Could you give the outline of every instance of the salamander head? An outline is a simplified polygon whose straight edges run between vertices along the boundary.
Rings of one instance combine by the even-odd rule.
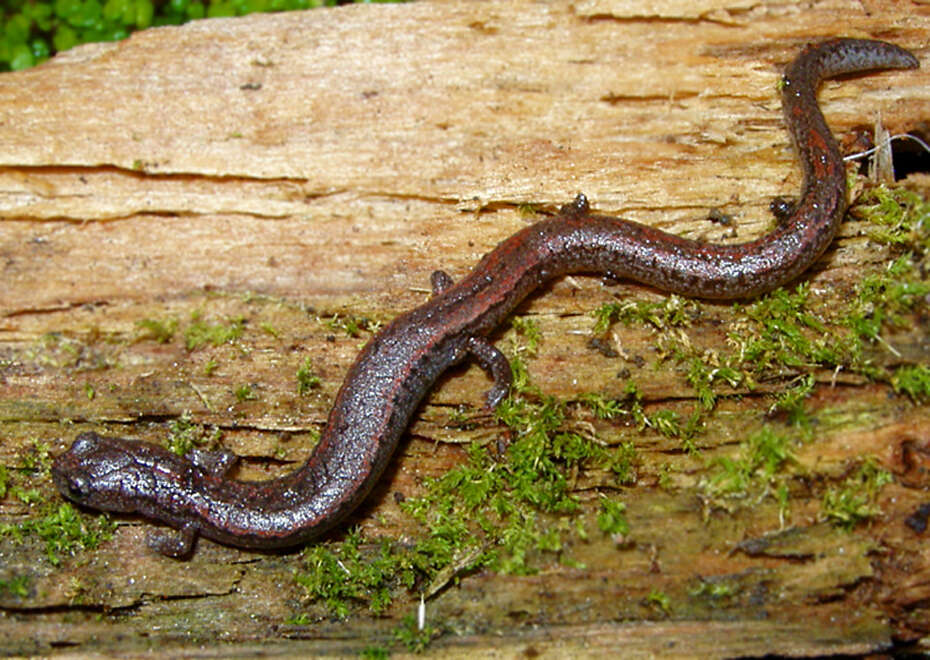
[[[139,510],[140,501],[152,489],[154,478],[151,468],[153,462],[145,455],[154,451],[169,453],[155,446],[123,439],[103,436],[91,432],[79,435],[68,451],[56,458],[52,467],[53,480],[61,494],[79,504],[100,510],[120,512],[133,512]]]

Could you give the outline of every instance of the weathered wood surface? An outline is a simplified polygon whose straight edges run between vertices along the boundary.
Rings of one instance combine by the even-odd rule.
[[[551,210],[584,190],[596,209],[706,240],[745,240],[767,230],[769,198],[797,190],[798,176],[782,125],[775,87],[781,67],[809,40],[840,34],[891,39],[926,58],[930,5],[906,2],[591,2],[568,3],[459,2],[357,7],[212,21],[142,32],[124,42],[81,47],[31,71],[0,75],[0,462],[12,468],[35,439],[62,451],[80,430],[92,429],[152,440],[165,436],[165,422],[189,411],[197,422],[221,427],[226,447],[251,458],[239,473],[247,479],[284,471],[302,460],[362,339],[335,335],[316,319],[336,314],[387,320],[425,300],[430,272],[440,266],[457,279],[498,242],[525,224],[519,204]],[[624,655],[724,655],[861,653],[929,634],[930,542],[901,523],[929,494],[924,462],[930,445],[930,410],[859,379],[827,376],[807,405],[827,428],[796,454],[809,475],[809,492],[792,493],[791,531],[749,553],[736,546],[780,529],[775,504],[707,514],[696,489],[706,465],[657,433],[619,430],[640,447],[639,480],[624,492],[633,531],[631,544],[581,543],[569,550],[587,569],[548,565],[534,578],[473,574],[429,602],[430,618],[448,632],[435,646],[450,655],[591,654],[622,647]],[[189,563],[153,556],[143,544],[148,525],[129,519],[103,547],[51,567],[39,544],[0,539],[0,579],[29,575],[27,597],[0,591],[0,651],[8,653],[186,651],[220,655],[266,651],[355,654],[372,640],[385,639],[415,601],[398,601],[387,615],[288,627],[282,622],[305,607],[291,577],[298,556],[247,553],[203,541]],[[627,374],[640,385],[647,403],[689,401],[695,394],[675,369],[655,369],[650,330],[617,328],[622,357],[608,358],[589,348],[592,309],[614,298],[659,296],[633,284],[615,286],[582,277],[557,282],[521,310],[537,319],[545,338],[530,371],[543,391],[564,397],[584,389],[621,397]],[[462,443],[496,434],[491,421],[468,433],[446,428],[449,406],[479,403],[488,380],[474,365],[444,380],[422,409],[382,485],[354,519],[368,535],[403,536],[411,527],[392,495],[418,493],[421,479],[462,461]],[[825,86],[820,98],[838,135],[881,119],[893,133],[928,118],[930,66],[920,71],[857,78]],[[880,519],[846,534],[818,521],[819,482],[841,476],[862,455],[871,454],[899,477],[882,491]],[[887,261],[889,253],[866,240],[859,223],[845,223],[836,245],[809,275],[817,295],[842,297],[864,265]],[[188,319],[199,310],[210,321],[243,315],[247,329],[237,344],[188,352],[179,337],[166,344],[140,339],[140,319]],[[771,403],[763,394],[722,401],[699,442],[708,457],[732,452],[740,440],[763,423]],[[688,335],[697,345],[720,346],[735,316],[730,306],[710,306]],[[700,576],[738,582],[740,596],[724,603],[688,600]],[[927,360],[926,326],[896,336],[896,347],[912,360]],[[309,356],[323,384],[311,396],[297,397],[293,374]],[[0,502],[3,521],[23,520],[29,509],[10,497]],[[645,601],[655,589],[683,606],[667,615]],[[711,206],[734,216],[736,230],[707,222]],[[256,399],[238,402],[233,389],[251,383]],[[672,489],[656,487],[662,466],[670,466]]]

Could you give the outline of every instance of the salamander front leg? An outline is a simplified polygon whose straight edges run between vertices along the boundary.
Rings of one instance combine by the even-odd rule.
[[[478,336],[473,336],[468,339],[466,350],[475,357],[481,367],[494,380],[494,386],[486,393],[486,407],[492,411],[508,394],[512,385],[512,372],[510,364],[506,357],[484,337]],[[438,269],[431,274],[431,284],[434,295],[439,295],[455,283],[448,274]],[[583,200],[585,210],[587,202]]]
[[[185,558],[191,555],[197,535],[196,526],[192,523],[188,523],[179,529],[154,532],[150,533],[147,539],[147,545],[153,550],[171,558]]]
[[[239,457],[231,452],[224,450],[216,450],[212,451],[193,448],[184,456],[189,460],[209,473],[217,477],[225,477],[230,470],[238,463]]]
[[[506,357],[484,337],[473,336],[468,339],[468,351],[475,357],[479,364],[494,381],[494,385],[486,394],[486,406],[492,410],[507,396],[511,388],[513,378],[510,364]]]
[[[147,539],[147,545],[152,549],[166,556],[174,558],[185,558],[191,556],[198,533],[198,529],[195,524],[190,522],[177,529],[160,530],[150,533]],[[239,461],[239,457],[232,453],[225,450],[210,451],[195,448],[186,453],[185,458],[214,477],[221,478],[226,477],[228,473]]]

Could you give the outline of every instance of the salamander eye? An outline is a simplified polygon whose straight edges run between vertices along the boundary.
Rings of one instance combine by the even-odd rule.
[[[85,478],[80,476],[72,476],[68,481],[67,488],[68,486],[69,495],[75,499],[80,500],[87,498],[91,493],[90,481]]]

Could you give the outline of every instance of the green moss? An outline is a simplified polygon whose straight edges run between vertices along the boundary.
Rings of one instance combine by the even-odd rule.
[[[30,580],[28,575],[19,575],[6,580],[0,580],[0,593],[5,591],[17,597],[22,598],[27,597],[29,592],[28,587]]]
[[[766,427],[741,442],[737,457],[718,457],[712,463],[714,469],[709,476],[702,480],[701,487],[713,502],[723,504],[726,500],[756,502],[765,497],[774,497],[778,503],[783,518],[788,508],[786,480],[791,476],[785,473],[784,466],[795,462],[790,440],[786,436],[775,433],[771,428]]]
[[[190,325],[184,330],[185,343],[188,350],[194,350],[208,344],[216,346],[232,342],[240,338],[243,331],[244,319],[240,317],[232,319],[226,324],[220,323],[210,324],[201,320],[199,314],[194,314]]]
[[[390,650],[383,646],[367,646],[360,653],[360,657],[363,660],[387,660],[390,656]]]
[[[896,392],[906,393],[915,402],[921,400],[926,400],[930,399],[930,365],[910,365],[897,368],[892,377],[892,384]]]
[[[867,458],[855,473],[846,479],[840,487],[828,489],[823,495],[821,507],[822,515],[838,527],[849,530],[859,523],[870,519],[882,513],[876,503],[880,490],[893,480],[891,473],[879,467],[875,459]]]
[[[35,474],[47,474],[47,468],[38,471],[25,465],[24,460],[24,466],[16,469],[16,476],[10,474],[5,466],[0,465],[0,499],[8,495],[18,500],[23,504],[30,505],[40,503],[43,499],[41,492],[37,487],[31,487],[24,484],[26,477]]]
[[[896,350],[885,342],[882,336],[883,328],[887,326],[901,328],[907,326],[906,315],[923,303],[930,290],[930,282],[926,282],[926,276],[921,277],[917,264],[909,254],[892,261],[884,271],[867,275],[859,285],[856,296],[845,318],[845,323],[852,331],[855,350],[859,351],[864,343],[877,343],[893,354],[897,354]]]
[[[668,615],[671,611],[671,600],[668,595],[661,591],[654,589],[647,595],[647,602],[660,610],[663,614]]]
[[[184,456],[192,449],[219,443],[220,431],[216,426],[208,433],[203,426],[193,422],[189,412],[185,412],[181,417],[169,423],[169,430],[166,445],[168,449],[179,456]]]
[[[590,392],[581,393],[576,400],[591,411],[597,418],[603,420],[616,418],[622,416],[634,416],[630,403],[634,404],[638,402],[633,394],[635,387],[630,396],[625,401],[616,399],[609,399],[600,393]]]
[[[348,615],[352,604],[365,604],[373,614],[382,614],[391,602],[391,589],[401,585],[411,586],[415,578],[413,570],[414,560],[410,552],[396,547],[387,539],[363,550],[363,539],[357,530],[351,530],[342,543],[326,543],[309,546],[304,550],[301,563],[302,567],[295,577],[296,582],[315,600],[322,602],[333,615],[342,618]]]
[[[48,447],[42,443],[34,444],[19,457],[20,465],[15,472],[15,476],[4,469],[0,478],[0,489],[2,496],[11,495],[37,510],[37,514],[20,523],[0,525],[0,535],[10,536],[20,542],[32,535],[44,543],[47,560],[54,565],[60,564],[62,555],[70,555],[82,549],[95,549],[101,541],[111,537],[115,525],[106,515],[86,517],[79,513],[68,503],[43,503],[44,499],[39,489],[30,482],[47,482],[51,463]]]
[[[537,322],[527,317],[516,317],[512,320],[511,325],[515,331],[523,339],[523,346],[526,354],[531,356],[536,355],[539,342],[541,338],[541,333]]]
[[[166,343],[170,342],[178,326],[178,319],[171,318],[163,321],[155,319],[143,319],[136,322],[136,326],[143,331],[139,338],[153,340],[159,343]]]
[[[473,430],[477,425],[475,418],[471,413],[469,407],[463,404],[451,409],[448,414],[445,426],[448,428],[456,428],[462,430]]]
[[[394,638],[408,650],[415,653],[419,653],[425,650],[431,641],[438,633],[436,629],[429,625],[425,625],[421,628],[418,623],[417,618],[412,615],[405,615],[402,619],[400,626],[395,631]]]
[[[34,361],[40,365],[60,369],[92,369],[106,366],[106,360],[95,354],[81,341],[57,332],[50,332],[42,335],[26,353],[27,358]]]
[[[615,448],[611,459],[605,466],[612,471],[618,484],[630,485],[636,482],[636,478],[635,467],[639,460],[635,445],[631,440],[620,444]]]
[[[687,379],[694,389],[701,408],[706,411],[712,410],[716,404],[717,396],[714,386],[718,383],[725,383],[734,389],[744,383],[751,388],[752,382],[741,370],[731,366],[725,366],[709,367],[704,361],[695,357],[690,360]]]
[[[356,569],[358,537],[355,533],[340,546],[338,555],[323,544],[312,546],[304,553],[303,570],[295,575],[296,582],[316,599],[322,601],[335,616],[343,618],[349,614],[349,599],[361,600],[365,594],[358,580],[349,579],[351,567]],[[351,557],[350,566],[344,568],[347,556]]]
[[[350,337],[359,337],[363,331],[376,332],[380,328],[380,324],[365,317],[347,316],[341,316],[337,314],[329,318],[322,320],[323,325],[332,331],[342,333]]]
[[[901,188],[892,188],[882,185],[868,189],[862,196],[853,211],[858,216],[873,224],[874,228],[869,233],[869,237],[877,242],[911,251],[926,252],[930,247],[930,202],[921,198],[917,193]]]
[[[52,462],[49,446],[45,442],[34,441],[27,450],[20,455],[21,466],[18,470],[23,473],[31,473],[48,474],[50,470]]]
[[[664,463],[659,467],[658,474],[658,484],[660,488],[667,491],[672,488],[672,482],[671,477],[673,470],[672,466],[668,463]]]
[[[733,330],[728,333],[728,339],[736,347],[735,362],[748,376],[787,369],[804,369],[817,364],[834,365],[840,361],[840,357],[827,337],[827,327],[824,321],[809,305],[810,285],[806,282],[799,285],[792,291],[778,289],[747,306],[735,305],[736,316],[744,315],[754,323],[746,327]]]
[[[536,205],[529,203],[522,203],[517,206],[517,211],[521,218],[528,219],[535,219],[539,212],[539,210]]]
[[[689,415],[678,408],[644,411],[640,397],[634,394],[620,403],[591,394],[579,397],[600,419],[628,413],[639,428],[651,428],[667,437],[680,439],[687,450],[695,452],[694,439],[704,432],[705,417],[712,412],[721,396],[737,394],[739,389],[755,390],[762,380],[773,393],[770,411],[780,413],[789,424],[806,433],[813,427],[805,403],[816,387],[818,372],[825,369],[853,373],[893,384],[896,390],[917,401],[927,398],[926,364],[879,368],[866,349],[876,345],[897,354],[882,336],[887,330],[906,329],[913,323],[913,315],[930,293],[925,260],[930,229],[930,206],[915,195],[881,188],[873,192],[854,210],[893,235],[886,242],[902,252],[886,266],[864,274],[854,293],[839,304],[814,296],[806,282],[793,289],[779,289],[746,305],[736,304],[732,310],[737,319],[727,330],[728,348],[702,351],[682,330],[706,313],[700,304],[671,296],[664,302],[626,301],[604,305],[595,311],[594,333],[606,332],[613,321],[650,326],[657,335],[654,347],[659,359],[655,367],[687,371],[686,381],[693,388],[696,407]]]
[[[300,368],[299,367],[296,374],[297,386],[297,391],[298,395],[305,395],[311,390],[320,386],[320,378],[313,373],[311,360],[308,356],[304,361]]]
[[[601,498],[601,510],[597,517],[597,523],[600,530],[606,534],[626,536],[630,530],[625,514],[626,507],[623,503],[605,498]]]
[[[78,550],[93,550],[103,541],[111,538],[115,525],[105,514],[101,516],[85,517],[80,514],[68,503],[64,503],[55,508],[51,508],[41,517],[29,519],[16,525],[0,525],[0,534],[9,534],[21,540],[25,535],[33,534],[39,537],[45,544],[46,556],[49,562],[54,565],[60,564],[62,555],[72,555]]]
[[[725,600],[730,598],[738,593],[739,589],[738,585],[727,579],[716,578],[714,579],[701,579],[698,585],[688,593],[690,596],[700,598],[708,598],[714,600]]]
[[[651,427],[663,435],[670,438],[674,437],[678,437],[682,435],[682,427],[680,423],[680,415],[677,411],[665,409],[667,410],[660,410],[647,418],[647,426]]]
[[[786,413],[789,424],[809,429],[810,421],[804,403],[813,391],[815,386],[815,380],[813,374],[807,374],[800,378],[797,384],[784,390],[776,395],[776,400],[771,409]]]
[[[247,384],[244,384],[237,387],[234,391],[234,395],[239,402],[243,402],[257,399],[257,395],[255,394],[251,385]]]
[[[260,329],[267,334],[275,338],[280,338],[280,332],[269,323],[267,322],[261,322],[259,325]]]
[[[626,325],[639,324],[649,325],[659,330],[664,330],[677,327],[687,327],[700,313],[700,306],[694,301],[674,295],[670,295],[658,302],[628,300],[617,303],[613,302],[604,304],[592,313],[595,318],[594,333],[604,333],[613,322],[622,322]]]
[[[627,303],[602,307],[596,313],[595,331],[602,331],[615,319],[649,324],[659,332],[655,348],[662,359],[688,371],[687,379],[703,412],[712,410],[725,387],[755,389],[758,382],[785,383],[775,389],[772,410],[784,414],[790,424],[809,431],[811,421],[804,405],[816,386],[815,372],[824,369],[853,373],[890,384],[916,401],[927,398],[926,364],[912,364],[899,367],[878,367],[867,350],[877,346],[898,358],[899,352],[882,336],[889,331],[906,330],[914,324],[913,314],[924,305],[930,290],[928,279],[927,248],[930,243],[930,205],[911,192],[881,188],[872,189],[852,211],[876,224],[885,233],[877,237],[900,253],[884,267],[878,266],[864,273],[853,294],[839,303],[812,295],[806,282],[792,290],[779,289],[747,305],[735,305],[733,311],[739,320],[728,330],[728,351],[702,351],[685,337],[669,332],[670,327],[701,315],[700,307],[678,316],[649,314],[656,304]],[[642,420],[666,435],[688,438],[687,426],[671,412],[658,412]],[[699,434],[702,417],[696,414],[689,421]]]

